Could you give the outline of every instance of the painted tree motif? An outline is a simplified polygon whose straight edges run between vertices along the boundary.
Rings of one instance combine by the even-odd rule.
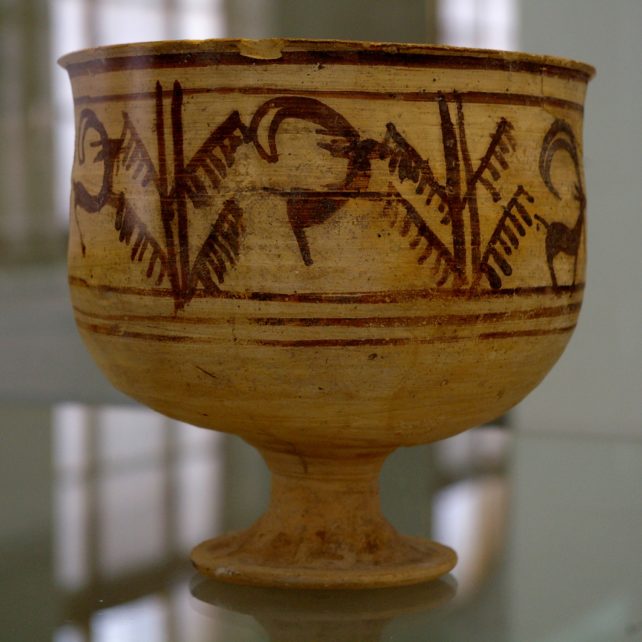
[[[515,185],[507,198],[503,179],[518,145],[513,124],[505,118],[498,119],[482,157],[474,161],[469,150],[463,101],[459,94],[438,94],[436,100],[442,140],[444,179],[439,181],[434,170],[436,158],[423,158],[392,121],[387,124],[381,140],[363,137],[340,113],[317,99],[299,96],[281,96],[262,103],[246,126],[237,110],[228,115],[210,134],[190,159],[185,160],[183,134],[183,89],[176,81],[171,92],[170,123],[172,142],[171,168],[167,150],[163,88],[157,82],[155,98],[155,124],[157,159],[155,163],[129,114],[124,112],[121,136],[110,139],[104,126],[92,110],[84,108],[79,117],[77,163],[83,166],[88,150],[97,150],[92,162],[102,164],[102,183],[92,191],[79,181],[73,183],[74,206],[94,215],[108,205],[115,209],[115,228],[119,241],[130,247],[130,260],[145,265],[145,275],[159,285],[167,278],[178,310],[186,305],[199,289],[214,296],[240,258],[246,228],[243,211],[234,198],[225,200],[200,248],[191,256],[189,213],[213,208],[222,182],[234,166],[238,149],[251,144],[265,163],[279,163],[277,133],[287,119],[299,119],[317,126],[318,146],[336,158],[347,160],[345,177],[330,191],[302,192],[285,196],[288,219],[304,265],[313,266],[315,258],[306,231],[329,220],[349,199],[362,197],[368,190],[374,164],[382,163],[389,177],[388,188],[381,196],[385,218],[417,255],[417,263],[428,268],[437,287],[502,289],[503,279],[513,274],[512,257],[519,251],[521,240],[534,226],[546,229],[545,252],[553,287],[558,287],[553,261],[561,252],[577,258],[584,217],[585,201],[576,137],[566,121],[555,120],[543,139],[539,164],[540,176],[554,198],[561,198],[550,172],[553,159],[558,153],[569,154],[576,172],[577,223],[571,228],[532,212],[535,200],[523,184]],[[160,224],[156,234],[143,222],[128,194],[127,184],[152,195],[158,202]],[[480,190],[489,195],[500,214],[488,239],[482,239],[479,208]],[[267,129],[267,145],[259,138],[259,128]],[[401,193],[412,187],[412,201]]]

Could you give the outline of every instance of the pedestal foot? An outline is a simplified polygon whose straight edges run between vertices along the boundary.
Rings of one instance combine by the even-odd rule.
[[[448,573],[456,564],[456,554],[450,548],[425,539],[400,535],[381,514],[377,480],[381,465],[389,452],[343,452],[341,457],[298,451],[294,454],[273,449],[260,449],[272,472],[272,493],[268,511],[249,529],[206,541],[192,550],[192,562],[202,574],[227,582],[260,586],[313,588],[366,588],[410,585],[435,579]]]
[[[456,554],[452,549],[432,541],[400,536],[393,560],[376,563],[357,561],[351,564],[324,564],[308,565],[305,560],[286,564],[255,557],[246,550],[247,532],[230,534],[203,542],[192,551],[192,560],[199,573],[222,581],[241,584],[287,588],[316,588],[349,589],[403,586],[434,580],[448,573],[456,565]]]

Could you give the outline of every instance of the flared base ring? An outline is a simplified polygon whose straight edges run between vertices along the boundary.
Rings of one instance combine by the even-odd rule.
[[[454,551],[448,547],[429,540],[399,535],[399,546],[389,560],[372,563],[355,561],[351,563],[329,560],[321,564],[316,559],[314,565],[306,564],[306,560],[292,560],[289,564],[281,560],[260,559],[250,551],[245,550],[246,532],[229,534],[203,542],[193,549],[191,557],[193,564],[201,574],[221,581],[240,584],[286,588],[360,589],[412,585],[436,579],[448,573],[456,565],[457,557]],[[399,555],[399,551],[405,551],[408,555]]]

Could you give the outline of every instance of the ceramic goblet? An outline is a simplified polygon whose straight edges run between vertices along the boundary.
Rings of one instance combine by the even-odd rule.
[[[577,322],[585,276],[585,188],[582,166],[583,100],[593,69],[581,63],[533,55],[417,45],[298,40],[213,40],[112,46],[70,54],[61,60],[72,80],[77,134],[72,183],[68,279],[78,327],[93,358],[116,387],[157,411],[186,422],[239,435],[261,452],[273,475],[269,510],[250,529],[210,540],[194,548],[192,560],[200,572],[229,582],[288,587],[370,587],[411,584],[446,574],[455,564],[455,552],[441,544],[400,534],[382,517],[376,480],[383,461],[394,449],[443,439],[504,413],[537,385],[560,356]]]

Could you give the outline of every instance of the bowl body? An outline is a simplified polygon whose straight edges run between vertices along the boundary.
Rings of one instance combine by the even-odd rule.
[[[161,43],[102,48],[63,58],[72,80],[77,131],[69,247],[69,278],[76,320],[91,354],[116,387],[162,413],[201,426],[237,433],[253,442],[391,446],[421,443],[443,438],[503,413],[535,387],[562,353],[577,322],[585,276],[585,190],[582,169],[582,123],[584,95],[592,70],[583,64],[543,57],[436,47],[335,42],[274,40]]]

